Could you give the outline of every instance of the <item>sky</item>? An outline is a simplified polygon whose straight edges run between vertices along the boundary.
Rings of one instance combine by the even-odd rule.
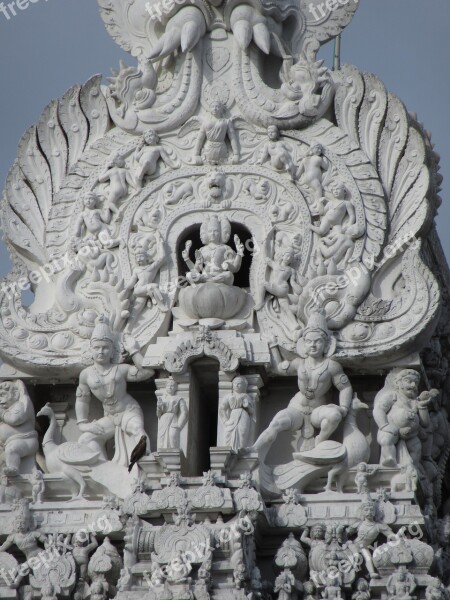
[[[134,60],[121,50],[107,33],[100,18],[96,0],[36,0],[9,20],[0,11],[0,184],[3,189],[7,173],[15,158],[19,140],[27,128],[38,121],[41,113],[50,100],[61,97],[68,88],[77,83],[84,83],[96,72],[108,76],[112,67],[116,67],[122,57],[132,65]],[[406,105],[433,134],[433,140],[440,155],[444,180],[442,196],[443,200],[437,219],[438,229],[447,258],[450,263],[450,235],[448,230],[450,221],[450,152],[450,11],[449,0],[360,0],[360,6],[354,19],[343,35],[342,48],[342,62],[354,64],[363,71],[373,72],[383,80],[388,90],[398,95]],[[0,277],[10,270],[10,262],[4,245],[0,244]]]

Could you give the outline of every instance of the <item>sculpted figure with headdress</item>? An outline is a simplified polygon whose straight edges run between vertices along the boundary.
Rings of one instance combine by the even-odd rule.
[[[332,358],[335,350],[335,341],[328,328],[325,316],[319,311],[312,314],[296,348],[300,356],[289,363],[285,361],[278,365],[278,370],[286,373],[295,369],[297,373],[299,391],[292,399],[287,408],[277,413],[268,427],[259,437],[250,451],[257,451],[263,460],[280,433],[285,431],[300,432],[300,450],[309,450],[329,438],[349,412],[353,394],[351,385],[340,364]],[[339,391],[339,405],[327,403],[326,395],[333,386]],[[315,429],[319,430],[318,436],[314,437]]]
[[[149,439],[144,430],[144,419],[143,412],[137,401],[127,393],[127,383],[145,380],[153,376],[154,370],[142,367],[143,357],[135,341],[130,338],[124,338],[124,345],[135,365],[120,364],[117,355],[117,340],[105,318],[100,316],[91,338],[90,345],[93,364],[82,371],[80,375],[75,407],[78,427],[82,432],[78,443],[85,443],[93,449],[101,452],[102,456],[106,458],[105,445],[108,441],[115,438],[115,453],[113,461],[124,466],[128,465],[131,452],[143,435],[147,438],[147,451],[150,451]],[[92,394],[103,404],[104,416],[100,419],[89,422],[89,411]]]
[[[15,381],[5,381],[0,384],[0,464],[5,475],[14,476],[20,473],[31,473],[32,468],[35,464],[34,458],[38,448],[37,434],[35,430],[35,419],[33,406],[23,381],[17,380]]]

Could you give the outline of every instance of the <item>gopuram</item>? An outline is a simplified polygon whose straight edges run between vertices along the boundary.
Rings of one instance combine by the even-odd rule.
[[[353,18],[358,2],[332,0],[333,10],[314,16],[307,0],[153,0],[99,0],[100,14],[112,38],[133,57],[104,82],[99,74],[47,105],[38,124],[25,132],[6,183],[1,212],[4,237],[15,267],[0,286],[0,594],[6,600],[449,600],[450,536],[449,427],[450,275],[434,224],[440,201],[439,159],[425,129],[377,77],[347,65],[330,71],[318,57],[320,47],[338,37]],[[21,297],[28,288],[34,295],[31,304]]]

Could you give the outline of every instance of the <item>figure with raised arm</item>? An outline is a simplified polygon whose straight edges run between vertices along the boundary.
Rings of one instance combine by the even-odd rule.
[[[314,200],[317,201],[323,197],[323,179],[324,173],[328,170],[329,166],[328,160],[324,157],[323,153],[324,149],[320,144],[313,144],[310,148],[306,155],[301,161],[298,170],[297,174],[301,182],[312,188],[314,195]]]
[[[128,186],[133,183],[128,170],[123,156],[118,155],[113,158],[106,169],[98,178],[99,183],[104,183],[109,182],[109,189],[107,206],[111,212],[116,213],[118,212],[118,203],[128,195]]]
[[[165,304],[159,285],[154,282],[159,271],[166,259],[164,251],[163,241],[158,231],[136,236],[130,245],[136,261],[136,267],[131,278],[126,287],[126,292],[132,297],[132,304],[129,319],[129,323],[135,323],[145,308],[149,304],[159,307],[163,312],[167,312],[168,308]]]
[[[4,381],[0,383],[0,467],[6,476],[14,476],[20,473],[30,472],[32,467],[35,463],[35,456],[38,449],[37,433],[35,429],[35,419],[34,408],[24,383],[20,380]]]
[[[297,372],[299,391],[292,399],[287,408],[276,414],[269,426],[259,437],[249,451],[256,451],[263,460],[280,433],[285,431],[300,432],[300,450],[310,450],[329,438],[349,412],[353,395],[352,387],[340,364],[332,358],[335,346],[335,341],[328,328],[325,316],[322,312],[318,311],[311,315],[297,346],[300,357],[289,363],[278,360],[277,371],[286,373],[293,371]],[[339,405],[327,403],[327,394],[333,386],[339,391]],[[318,435],[314,437],[314,429],[319,429]]]
[[[135,341],[127,336],[124,340],[125,348],[133,359],[133,365],[119,363],[116,355],[118,350],[116,338],[105,317],[100,316],[91,337],[90,346],[93,364],[81,372],[77,390],[75,408],[78,426],[82,433],[78,443],[85,443],[93,449],[101,452],[102,456],[106,458],[105,443],[115,438],[116,444],[113,461],[124,466],[128,466],[132,450],[143,436],[148,437],[144,429],[143,411],[135,399],[127,393],[127,383],[147,380],[155,374],[152,369],[143,367],[143,357]],[[104,417],[89,422],[89,411],[92,394],[103,404]],[[149,453],[150,447],[148,440],[146,449]]]
[[[133,169],[133,177],[134,185],[139,191],[143,186],[143,181],[146,176],[150,177],[155,174],[160,160],[170,167],[174,169],[179,166],[160,143],[160,139],[157,133],[154,129],[149,129],[144,132],[142,140],[136,149],[133,156],[135,165]]]
[[[240,269],[244,252],[244,247],[236,234],[234,238],[237,252],[233,251],[231,247],[227,245],[231,232],[231,223],[224,217],[218,217],[216,214],[206,217],[201,226],[200,231],[201,240],[205,245],[195,253],[196,263],[189,258],[189,252],[193,242],[187,240],[182,256],[190,270],[185,277],[192,285],[209,282],[221,283],[233,286],[234,276]]]

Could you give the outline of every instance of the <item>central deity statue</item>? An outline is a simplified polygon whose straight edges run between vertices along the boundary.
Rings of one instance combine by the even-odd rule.
[[[352,387],[340,364],[332,358],[335,347],[334,339],[328,328],[325,317],[321,312],[312,314],[298,344],[298,352],[300,356],[289,363],[279,357],[277,369],[285,374],[294,369],[297,371],[299,392],[292,398],[287,408],[277,413],[266,430],[259,437],[249,451],[257,451],[262,461],[265,457],[281,431],[300,432],[300,451],[308,451],[328,439],[347,415],[351,407],[353,394]],[[339,406],[327,403],[326,396],[333,386],[339,391]],[[319,429],[318,435],[314,438],[314,429]]]
[[[238,272],[241,266],[244,253],[244,246],[237,235],[234,236],[236,252],[227,244],[231,234],[231,223],[227,218],[211,215],[206,218],[200,229],[200,237],[204,246],[195,252],[195,264],[190,258],[190,250],[192,246],[192,241],[188,240],[182,253],[182,257],[189,269],[186,278],[192,287],[184,288],[180,294],[180,304],[188,315],[195,318],[209,318],[226,319],[235,315],[243,306],[247,296],[244,290],[233,286],[234,274]]]
[[[100,316],[91,338],[90,345],[93,364],[82,371],[80,375],[75,407],[78,427],[83,432],[79,439],[80,444],[85,443],[94,450],[99,450],[106,460],[105,443],[114,438],[115,442],[115,453],[113,461],[123,466],[128,465],[132,450],[143,436],[147,437],[147,451],[151,450],[148,437],[144,430],[144,419],[142,410],[137,401],[127,393],[127,382],[131,381],[136,382],[146,380],[154,375],[153,369],[142,368],[143,358],[134,340],[125,339],[124,344],[128,352],[132,357],[134,365],[115,363],[116,339],[105,319]],[[89,410],[92,394],[103,404],[104,416],[89,423]]]

